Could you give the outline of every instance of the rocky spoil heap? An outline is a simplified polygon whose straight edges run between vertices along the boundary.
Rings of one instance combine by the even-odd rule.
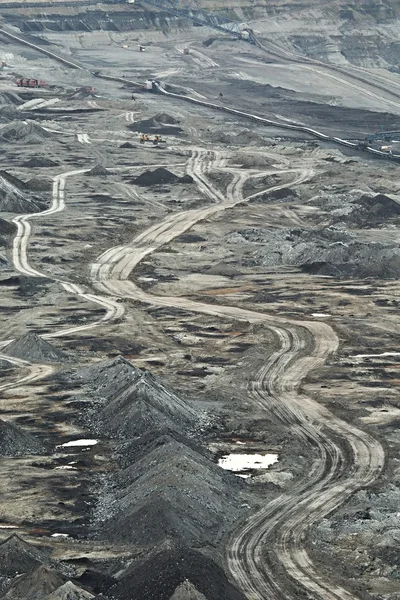
[[[28,333],[12,342],[6,347],[5,352],[8,355],[32,362],[57,363],[65,361],[67,358],[66,354],[39,336],[33,332],[28,332]]]
[[[48,561],[47,555],[23,540],[17,535],[14,534],[0,544],[0,578],[12,578],[17,575],[29,573],[35,570]]]
[[[3,142],[12,143],[39,144],[43,144],[44,141],[53,137],[53,134],[34,122],[30,121],[28,122],[25,121],[21,122],[13,122],[8,124],[0,130],[0,140],[3,139]]]
[[[89,385],[95,408],[91,416],[89,424],[100,434],[129,438],[142,435],[148,432],[161,427],[168,427],[171,431],[188,430],[195,430],[205,426],[206,422],[205,417],[199,414],[185,401],[161,381],[149,373],[135,367],[120,356],[119,358],[90,367],[77,373],[75,377],[81,379]]]
[[[35,438],[20,428],[10,423],[0,419],[0,456],[12,456],[35,455],[39,455],[45,452],[44,446]]]
[[[243,596],[228,580],[220,567],[209,558],[199,552],[183,546],[168,547],[166,546],[136,561],[121,575],[120,582],[111,591],[113,596],[121,600],[131,600],[138,597],[142,600],[169,600],[179,586],[185,582],[190,582],[194,588],[208,600],[245,600]]]
[[[133,543],[138,546],[147,546],[160,544],[166,537],[193,546],[208,544],[216,544],[224,530],[240,516],[242,496],[244,485],[243,481],[219,467],[203,455],[184,444],[174,439],[173,435],[166,435],[154,440],[152,447],[147,443],[137,454],[137,461],[113,475],[111,492],[102,498],[98,513],[103,522],[102,531],[108,539]]]
[[[5,176],[4,172],[0,174],[0,210],[3,212],[29,214],[39,212],[45,208],[45,206],[41,201],[34,197],[33,197],[19,186],[11,183],[10,178]]]

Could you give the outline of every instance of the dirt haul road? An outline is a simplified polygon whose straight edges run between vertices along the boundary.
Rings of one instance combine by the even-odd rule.
[[[358,488],[371,484],[379,475],[384,465],[385,456],[381,444],[364,432],[336,417],[310,398],[298,394],[298,388],[303,378],[312,370],[320,366],[338,348],[338,338],[330,326],[319,322],[296,322],[230,306],[209,305],[182,298],[156,297],[144,292],[128,279],[133,269],[144,257],[190,228],[201,219],[243,201],[242,192],[245,176],[235,174],[228,188],[226,198],[205,179],[209,165],[209,155],[194,150],[188,169],[202,191],[213,196],[219,205],[171,216],[139,235],[131,244],[112,249],[101,255],[92,268],[92,280],[96,287],[103,292],[157,306],[163,306],[266,325],[279,339],[281,348],[256,375],[249,394],[260,407],[278,414],[284,422],[295,426],[300,435],[312,441],[319,451],[320,461],[305,483],[295,486],[289,494],[282,495],[251,518],[234,536],[228,554],[228,564],[233,577],[237,580],[244,592],[257,599],[291,597],[290,592],[284,588],[273,562],[279,561],[288,575],[316,597],[326,600],[355,598],[349,591],[324,580],[316,571],[304,547],[305,537],[308,528],[341,504]],[[310,173],[304,170],[292,182],[273,187],[270,191],[295,185],[309,177]],[[272,561],[267,561],[265,554],[268,539],[268,546],[274,540]],[[310,334],[314,344],[308,356],[303,356]],[[214,152],[213,160],[221,165],[221,159]]]
[[[180,297],[156,297],[146,293],[128,279],[135,266],[147,255],[189,229],[197,222],[246,200],[243,196],[243,186],[249,175],[232,169],[233,178],[225,194],[214,188],[207,175],[210,170],[218,168],[230,172],[221,153],[204,151],[194,148],[186,170],[195,180],[198,186],[214,203],[203,208],[170,215],[141,234],[130,244],[113,248],[102,254],[92,266],[91,274],[94,286],[106,294],[132,299],[155,306],[165,306],[263,325],[272,330],[280,342],[280,350],[271,357],[261,371],[255,374],[249,394],[257,404],[268,412],[274,409],[284,422],[295,426],[299,434],[312,440],[319,450],[318,466],[307,480],[265,507],[245,523],[232,539],[228,554],[228,565],[243,590],[257,599],[290,597],[290,593],[280,578],[280,569],[273,568],[278,560],[289,575],[314,595],[327,600],[337,598],[349,599],[354,597],[345,590],[322,580],[316,571],[304,547],[305,531],[314,523],[339,505],[356,489],[369,484],[379,475],[384,463],[384,453],[381,445],[364,432],[337,418],[311,399],[297,393],[299,385],[308,372],[320,366],[338,346],[338,338],[330,326],[320,322],[297,322],[231,306],[210,305]],[[49,216],[65,208],[65,188],[67,179],[86,171],[80,170],[61,174],[54,179],[53,200],[50,209],[41,213],[16,218],[18,232],[13,244],[13,261],[20,272],[36,277],[44,276],[29,264],[27,255],[31,230],[29,219]],[[123,306],[111,299],[85,293],[80,286],[56,279],[66,290],[103,306],[108,313],[98,322],[46,335],[52,337],[91,328],[123,314]],[[264,173],[293,173],[293,180],[268,189],[272,191],[299,184],[311,176],[311,170],[282,169]],[[264,552],[267,537],[269,546],[274,539],[272,561]]]

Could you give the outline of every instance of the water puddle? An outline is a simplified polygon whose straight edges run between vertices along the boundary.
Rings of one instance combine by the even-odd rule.
[[[81,439],[77,440],[74,440],[57,446],[58,448],[79,447],[86,447],[96,445],[98,442],[98,440],[92,439]]]
[[[218,461],[218,465],[223,469],[231,471],[238,476],[245,478],[251,477],[253,475],[248,471],[263,469],[267,469],[272,465],[277,462],[279,457],[278,454],[246,454],[232,453],[222,456]]]

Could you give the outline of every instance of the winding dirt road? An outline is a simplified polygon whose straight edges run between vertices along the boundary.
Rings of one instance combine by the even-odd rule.
[[[221,155],[194,150],[188,168],[201,190],[216,202],[213,206],[169,216],[140,234],[130,244],[113,248],[102,254],[92,266],[91,276],[94,284],[101,292],[132,299],[155,306],[166,306],[194,312],[262,324],[271,329],[280,341],[280,349],[255,376],[249,394],[258,406],[279,416],[284,423],[292,425],[297,434],[310,440],[319,451],[318,466],[305,481],[298,484],[288,493],[281,496],[254,515],[234,534],[228,553],[227,562],[232,575],[245,593],[258,600],[290,598],[291,594],[286,578],[282,579],[277,564],[284,567],[287,576],[314,596],[326,600],[341,599],[354,600],[353,594],[321,576],[317,571],[303,545],[309,528],[342,503],[356,490],[373,482],[379,475],[384,465],[385,456],[382,446],[365,432],[338,418],[310,398],[298,393],[299,384],[310,371],[321,366],[338,347],[338,338],[330,326],[320,322],[298,322],[230,306],[210,305],[180,297],[157,297],[146,293],[128,279],[136,265],[146,256],[189,229],[200,220],[243,201],[242,188],[248,175],[235,172],[225,194],[215,190],[206,176],[211,168],[224,168]],[[299,184],[310,176],[309,171],[285,170],[280,172],[297,174],[290,183],[274,186],[270,191]],[[313,341],[312,348],[308,347],[310,337]],[[267,558],[266,547],[271,550]]]
[[[78,295],[104,307],[106,314],[100,321],[48,334],[43,337],[57,337],[92,328],[123,315],[124,306],[108,296],[133,299],[149,305],[169,307],[267,326],[279,340],[280,348],[254,376],[248,392],[254,403],[267,412],[273,411],[301,437],[306,438],[318,449],[319,457],[318,465],[306,479],[253,515],[235,532],[228,551],[227,562],[232,575],[246,594],[260,600],[292,597],[287,577],[306,590],[314,597],[329,600],[354,600],[354,595],[318,574],[304,546],[308,529],[343,502],[356,490],[372,483],[379,475],[385,460],[384,452],[380,444],[365,432],[338,418],[310,398],[299,394],[298,389],[303,378],[312,370],[321,366],[338,347],[338,338],[330,325],[317,321],[296,321],[232,306],[210,305],[181,297],[153,296],[140,289],[129,277],[136,266],[143,258],[189,229],[196,223],[248,199],[243,197],[243,186],[249,175],[247,171],[226,167],[226,157],[222,153],[193,148],[186,169],[212,203],[204,207],[170,215],[137,236],[131,243],[109,249],[98,258],[91,268],[92,283],[105,297],[87,293],[79,286],[57,279],[67,292]],[[20,272],[33,277],[45,276],[29,264],[28,251],[32,219],[48,217],[65,209],[65,188],[67,179],[86,172],[82,169],[62,174],[54,178],[52,203],[49,209],[41,213],[16,217],[18,231],[13,243],[13,258],[15,266]],[[300,184],[313,174],[308,169],[284,169],[266,171],[262,174],[292,174],[292,181],[268,188],[272,191]],[[225,193],[215,188],[207,174],[216,169],[233,173]],[[25,378],[19,380],[19,385],[42,376],[41,366],[5,357],[16,365],[32,368]],[[286,574],[282,577],[282,566]]]

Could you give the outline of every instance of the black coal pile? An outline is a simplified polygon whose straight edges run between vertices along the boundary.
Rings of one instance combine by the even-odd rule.
[[[381,225],[385,225],[389,222],[393,222],[398,223],[400,215],[400,203],[393,199],[383,194],[378,194],[374,196],[364,195],[358,200],[353,209],[345,218],[346,224],[356,227],[364,228],[373,227]]]
[[[23,101],[19,95],[13,92],[2,92],[0,95],[0,105],[18,105],[23,103]]]
[[[25,189],[36,192],[47,192],[51,190],[53,185],[51,180],[44,178],[35,177],[28,180],[25,184]]]
[[[188,447],[196,452],[198,452],[204,456],[209,456],[207,452],[197,444],[193,438],[189,438],[178,432],[170,430],[164,427],[157,430],[153,430],[148,433],[118,445],[115,449],[115,455],[121,468],[125,468],[138,461],[143,458],[156,448],[169,443],[173,440]]]
[[[189,580],[185,580],[182,584],[179,585],[172,596],[170,600],[206,600],[205,596],[198,591],[195,587]]]
[[[189,183],[193,183],[193,179],[191,176],[187,175],[180,177],[176,175],[167,169],[162,167],[160,167],[152,171],[150,170],[145,171],[136,178],[132,179],[132,183],[136,185],[143,186],[150,186],[154,185],[167,184],[182,183],[184,184]]]
[[[20,428],[10,423],[0,419],[0,456],[15,456],[30,455],[43,454],[45,450],[44,446],[35,438]]]
[[[15,224],[8,221],[2,218],[0,218],[0,235],[4,236],[8,236],[14,234],[16,231],[17,227]]]
[[[226,528],[237,520],[241,513],[240,505],[244,482],[218,466],[199,452],[176,440],[170,434],[154,440],[153,444],[145,443],[141,449],[139,441],[137,448],[137,460],[113,476],[113,489],[102,497],[98,512],[101,522],[102,536],[117,542],[133,543],[137,546],[151,546],[161,544],[166,537],[191,546],[215,545]]]
[[[119,437],[132,438],[163,427],[167,427],[172,431],[179,431],[198,430],[205,425],[205,420],[178,395],[150,373],[137,368],[121,357],[90,367],[77,373],[75,377],[81,379],[91,387],[93,400],[96,406],[91,419],[91,424],[97,432]]]
[[[21,190],[21,187],[11,183],[9,177],[5,177],[4,174],[0,174],[0,211],[4,212],[29,214],[32,213],[39,212],[45,208],[45,205],[34,197],[32,197],[27,193]]]
[[[12,578],[17,575],[30,573],[38,568],[44,563],[48,563],[48,558],[46,554],[23,540],[17,535],[13,535],[0,544],[0,578]]]
[[[6,590],[1,597],[5,600],[44,600],[50,594],[66,582],[66,578],[56,571],[46,566],[41,565],[34,571],[16,578]]]
[[[199,552],[183,547],[165,548],[133,563],[121,577],[121,581],[113,591],[113,596],[121,600],[131,600],[138,597],[142,600],[169,600],[178,588],[184,583],[190,582],[194,588],[208,600],[245,600],[245,598],[228,580],[221,568],[209,558]]]
[[[138,121],[128,126],[128,128],[132,131],[151,134],[170,135],[180,135],[184,130],[176,124],[180,122],[166,113],[160,113],[150,118]]]
[[[12,342],[6,347],[5,352],[7,355],[12,356],[33,362],[57,363],[65,361],[67,358],[66,354],[33,332],[28,332],[28,333]]]
[[[394,242],[382,243],[371,243],[359,238],[357,234],[333,226],[328,228],[312,229],[288,229],[284,230],[262,229],[254,229],[240,230],[239,234],[249,243],[256,243],[258,247],[249,260],[253,266],[257,264],[270,267],[281,266],[296,266],[308,273],[338,277],[395,279],[400,276],[400,250]]]
[[[67,581],[64,585],[62,585],[44,599],[45,600],[92,600],[95,596],[89,592],[77,586],[71,581]]]
[[[15,122],[8,124],[0,130],[0,141],[11,143],[40,144],[53,137],[51,132],[49,132],[35,122],[27,122]]]
[[[46,157],[42,156],[37,156],[30,159],[23,164],[23,166],[28,167],[51,167],[56,166],[59,164],[58,163]]]
[[[108,175],[108,170],[100,165],[95,165],[91,170],[86,173],[87,176],[99,176],[104,177]]]

